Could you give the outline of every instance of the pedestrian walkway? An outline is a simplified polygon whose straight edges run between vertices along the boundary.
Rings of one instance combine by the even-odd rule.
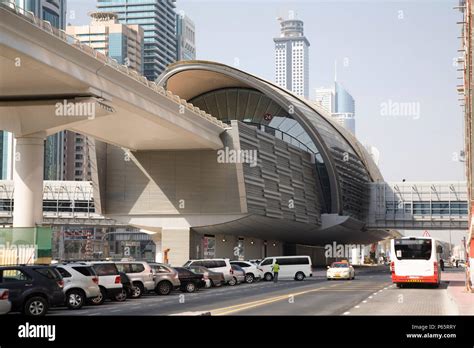
[[[469,292],[466,290],[465,281],[466,277],[465,273],[464,268],[460,269],[446,269],[442,275],[442,279],[444,282],[448,282],[448,295],[456,305],[458,307],[458,311],[460,315],[474,315],[474,293]]]

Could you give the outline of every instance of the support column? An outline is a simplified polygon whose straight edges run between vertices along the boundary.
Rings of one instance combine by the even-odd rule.
[[[189,260],[190,256],[190,232],[189,228],[171,229],[167,229],[163,228],[161,233],[162,243],[162,247],[163,259],[167,253],[168,258],[168,263],[174,266],[182,266],[185,262]],[[167,248],[169,251],[167,252]],[[166,262],[165,260],[162,261]]]
[[[45,136],[40,132],[30,136],[16,138],[16,143],[13,179],[14,183],[14,198],[13,227],[26,227],[30,228],[43,223],[43,211],[42,207],[43,201],[43,183],[44,161],[44,144]]]

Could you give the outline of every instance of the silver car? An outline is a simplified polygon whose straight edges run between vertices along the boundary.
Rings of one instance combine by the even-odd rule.
[[[154,273],[152,269],[148,263],[144,261],[119,261],[115,263],[119,271],[125,273],[130,279],[132,286],[132,291],[131,298],[138,298],[148,291],[153,291],[155,288]]]
[[[99,286],[99,279],[93,267],[83,263],[73,263],[69,264],[60,264],[56,265],[56,268],[63,278],[64,282],[64,286],[63,291],[66,296],[66,305],[71,309],[80,309],[86,302],[88,300],[95,298],[101,294]]]
[[[177,271],[165,264],[157,263],[150,263],[150,267],[153,269],[155,278],[155,292],[159,295],[170,295],[171,291],[180,287],[181,283],[179,279]]]
[[[231,264],[232,269],[233,273],[232,273],[234,280],[234,281],[227,283],[230,285],[241,284],[239,283],[245,282],[245,271],[243,268],[236,264]]]
[[[7,314],[11,309],[11,303],[9,300],[9,290],[7,289],[0,289],[0,315]]]

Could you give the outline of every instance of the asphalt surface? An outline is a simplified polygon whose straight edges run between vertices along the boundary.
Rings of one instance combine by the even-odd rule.
[[[96,316],[110,315],[114,316],[131,315],[135,316],[148,315],[179,315],[192,313],[209,312],[214,316],[223,315],[342,315],[346,314],[355,306],[372,294],[386,291],[391,284],[390,276],[388,267],[380,266],[356,269],[356,280],[326,280],[325,270],[315,270],[314,276],[301,282],[290,280],[282,280],[277,283],[261,281],[251,284],[242,284],[234,286],[224,286],[219,288],[201,289],[195,293],[188,294],[176,291],[167,296],[158,296],[154,294],[148,294],[139,299],[130,299],[121,303],[109,301],[99,306],[85,306],[80,310],[72,311],[65,308],[51,309],[48,315],[55,316],[65,315]]]

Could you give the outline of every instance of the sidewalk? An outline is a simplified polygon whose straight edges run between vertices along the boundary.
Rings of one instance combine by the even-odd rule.
[[[466,277],[464,268],[458,269],[447,268],[442,274],[442,282],[449,282],[448,289],[447,287],[448,295],[457,306],[460,315],[474,315],[474,293],[470,293],[466,291],[465,284],[465,277]]]

